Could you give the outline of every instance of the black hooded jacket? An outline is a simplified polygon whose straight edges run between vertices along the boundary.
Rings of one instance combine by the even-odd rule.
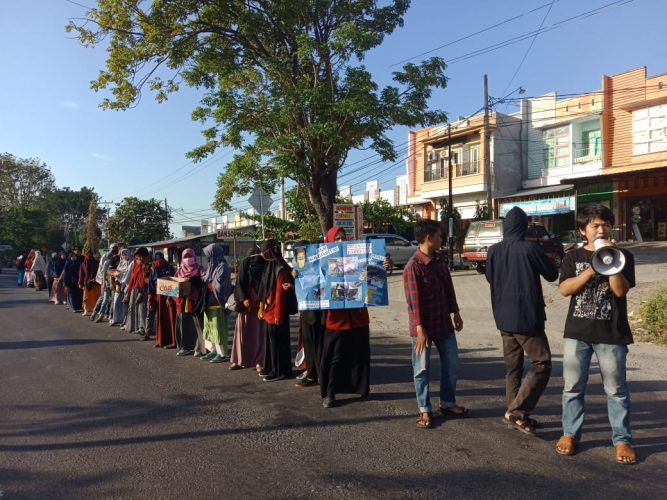
[[[527,335],[543,334],[546,320],[545,307],[540,276],[551,282],[558,278],[558,269],[535,242],[524,240],[528,225],[528,218],[524,211],[514,206],[506,215],[503,225],[503,240],[489,248],[486,265],[486,278],[491,286],[491,300],[495,321],[498,329],[502,331]]]

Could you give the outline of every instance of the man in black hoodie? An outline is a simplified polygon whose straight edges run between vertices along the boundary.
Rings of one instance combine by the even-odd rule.
[[[540,276],[551,282],[558,278],[558,269],[535,242],[525,241],[525,236],[528,226],[527,214],[518,207],[513,207],[506,215],[503,225],[503,241],[489,247],[486,266],[486,278],[491,286],[491,301],[496,324],[501,333],[506,371],[507,410],[502,420],[510,426],[528,434],[535,434],[535,422],[530,416],[547,384],[551,373],[551,354],[545,331],[546,314]],[[533,363],[530,372],[523,378],[524,350]]]

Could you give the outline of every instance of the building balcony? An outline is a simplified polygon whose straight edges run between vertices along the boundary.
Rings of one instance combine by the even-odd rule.
[[[444,180],[448,179],[449,165],[444,161],[437,164],[432,164],[425,169],[424,176],[424,182],[430,182]],[[481,166],[479,161],[472,161],[474,162],[452,163],[452,169],[454,176],[453,181],[458,178],[479,174]]]
[[[574,150],[573,159],[575,164],[580,164],[593,162],[597,162],[601,161],[601,151],[595,152],[592,148],[586,147],[584,148]]]

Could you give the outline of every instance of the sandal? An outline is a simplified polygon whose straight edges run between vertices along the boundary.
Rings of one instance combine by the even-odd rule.
[[[636,464],[636,455],[634,451],[630,445],[626,443],[622,443],[615,446],[615,457],[616,463],[624,465],[632,465]]]
[[[577,442],[573,436],[563,435],[559,440],[556,445],[556,450],[558,454],[565,456],[571,456],[575,454],[576,450]]]
[[[417,427],[420,428],[424,429],[428,429],[432,427],[432,416],[431,412],[420,412],[419,417],[420,418],[416,421],[417,423]]]
[[[537,436],[537,432],[528,419],[525,420],[515,416],[511,415],[508,419],[505,415],[502,420],[506,423],[509,428],[512,428],[529,435]]]
[[[462,406],[446,407],[439,406],[438,410],[442,415],[455,418],[465,418],[470,416],[470,410]]]

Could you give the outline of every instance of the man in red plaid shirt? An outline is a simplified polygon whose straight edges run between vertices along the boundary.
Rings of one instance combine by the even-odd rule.
[[[406,265],[404,271],[404,288],[408,309],[410,333],[413,345],[412,360],[415,388],[420,413],[417,422],[418,428],[430,428],[432,424],[432,409],[429,396],[429,371],[431,347],[434,343],[440,355],[441,367],[439,412],[446,416],[459,417],[469,416],[469,411],[456,403],[456,387],[459,366],[458,349],[455,331],[461,331],[463,324],[445,254],[439,251],[442,241],[440,224],[434,220],[423,220],[416,223],[415,235],[420,247]]]

